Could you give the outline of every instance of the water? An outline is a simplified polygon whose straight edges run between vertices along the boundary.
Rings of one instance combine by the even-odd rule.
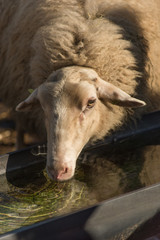
[[[40,167],[37,167],[23,171],[21,170],[10,176],[0,176],[0,181],[1,185],[0,190],[0,234],[16,229],[20,227],[32,224],[48,218],[59,216],[76,211],[77,210],[88,207],[102,201],[145,186],[160,182],[160,145],[149,146],[130,151],[118,153],[113,152],[105,155],[105,157],[100,157],[91,154],[81,158],[78,162],[75,177],[69,181],[60,183],[53,182],[49,180],[44,169]]]

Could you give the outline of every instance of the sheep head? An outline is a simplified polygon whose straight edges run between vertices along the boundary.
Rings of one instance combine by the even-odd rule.
[[[46,166],[48,174],[52,179],[61,181],[70,179],[74,175],[76,164],[76,160],[84,146],[101,131],[103,127],[101,124],[102,111],[107,111],[107,102],[124,107],[140,107],[146,104],[142,101],[132,97],[120,89],[109,83],[101,79],[95,71],[91,69],[80,67],[75,67],[73,66],[60,69],[52,73],[46,81],[36,89],[33,92],[29,97],[18,105],[16,109],[18,111],[32,111],[33,106],[39,102],[44,112],[48,146],[47,159],[47,166]]]

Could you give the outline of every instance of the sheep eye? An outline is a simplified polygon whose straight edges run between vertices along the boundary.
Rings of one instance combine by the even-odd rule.
[[[95,98],[91,98],[93,99],[89,99],[87,103],[87,108],[89,109],[94,107],[96,100]]]

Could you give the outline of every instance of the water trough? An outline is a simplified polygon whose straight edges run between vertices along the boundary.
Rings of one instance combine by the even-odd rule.
[[[73,212],[60,216],[49,218],[43,221],[13,230],[0,235],[0,240],[29,240],[40,239],[51,240],[49,239],[59,240],[68,239],[85,240],[94,239],[92,240],[121,239],[135,240],[152,239],[151,237],[160,234],[160,181],[155,184],[146,187],[142,187],[137,190],[117,196],[111,198]],[[102,156],[106,155],[112,149],[117,152],[129,151],[148,145],[159,145],[160,141],[160,112],[156,112],[144,116],[137,126],[122,132],[114,134],[110,137],[91,146],[87,146],[82,154],[82,158],[87,157],[90,153]],[[32,169],[35,168],[41,173],[45,166],[45,157],[46,150],[45,145],[41,146],[33,146],[20,151],[9,153],[0,157],[0,176],[3,176],[11,185],[14,181],[14,178],[19,174],[26,177],[29,170],[32,175]],[[43,174],[39,177],[43,178]]]

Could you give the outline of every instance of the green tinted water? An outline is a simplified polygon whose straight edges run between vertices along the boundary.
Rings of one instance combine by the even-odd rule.
[[[160,145],[156,146],[150,146],[128,152],[118,153],[111,153],[101,158],[97,156],[89,155],[85,158],[79,160],[74,179],[67,182],[56,183],[49,180],[45,171],[36,169],[31,172],[29,170],[27,174],[20,174],[16,173],[11,179],[3,175],[0,179],[0,234],[49,218],[66,214],[92,205],[115,196],[146,186],[159,182],[160,182]]]

